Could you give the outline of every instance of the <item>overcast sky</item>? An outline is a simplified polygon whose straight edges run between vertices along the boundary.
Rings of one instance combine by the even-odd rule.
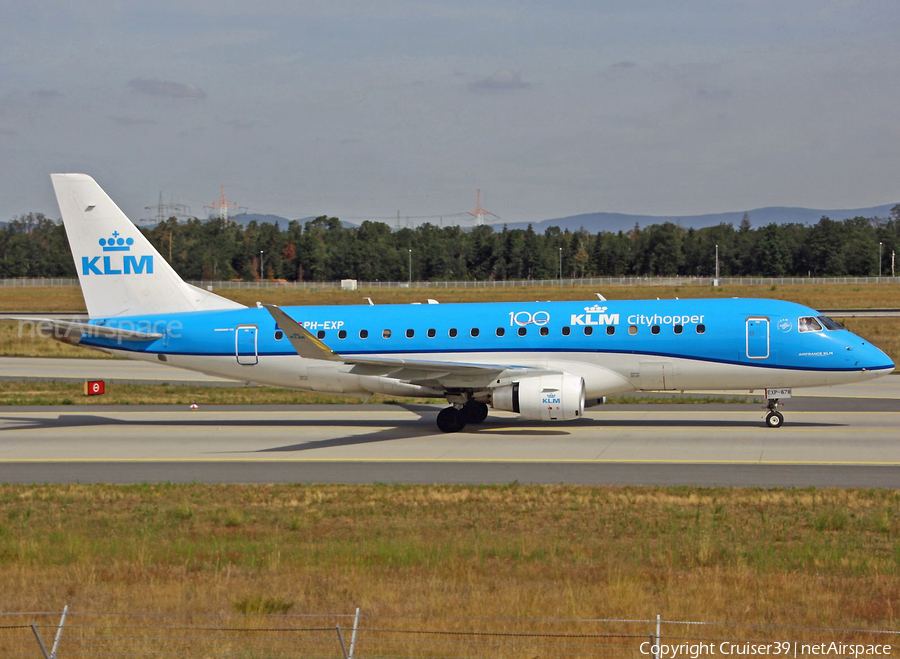
[[[685,215],[782,205],[851,209],[900,201],[900,5],[896,0],[731,0],[727,2],[654,0],[450,1],[415,0],[234,2],[205,0],[0,2],[0,221],[35,210],[59,217],[48,174],[61,171],[90,173],[133,219],[147,216],[159,193],[203,216],[224,183],[229,198],[250,210],[295,218],[325,213],[343,218],[446,215],[474,209],[476,189],[482,189],[484,207],[508,221],[532,221],[593,211]]]

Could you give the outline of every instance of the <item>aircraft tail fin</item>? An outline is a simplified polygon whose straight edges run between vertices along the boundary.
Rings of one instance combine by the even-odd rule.
[[[52,174],[51,177],[89,315],[93,318],[240,308],[245,306],[188,284],[180,277],[113,201],[90,176],[83,174]]]

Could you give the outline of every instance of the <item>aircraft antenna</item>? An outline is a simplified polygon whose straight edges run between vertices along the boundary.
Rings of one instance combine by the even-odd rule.
[[[226,199],[225,186],[222,184],[221,189],[220,200],[204,206],[206,208],[217,210],[219,219],[227,220],[229,209],[237,211],[240,210],[246,210],[245,208],[239,206],[233,202]]]
[[[484,223],[484,215],[491,215],[498,218],[500,217],[493,213],[482,208],[480,188],[477,193],[477,207],[471,211],[467,211],[468,214],[475,217],[474,226],[482,226]]]

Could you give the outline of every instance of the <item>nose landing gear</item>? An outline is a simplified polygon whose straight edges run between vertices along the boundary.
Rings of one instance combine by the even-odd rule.
[[[769,411],[765,418],[766,426],[770,428],[780,428],[784,421],[784,416],[776,410],[779,405],[779,399],[770,398],[767,402],[767,408]]]

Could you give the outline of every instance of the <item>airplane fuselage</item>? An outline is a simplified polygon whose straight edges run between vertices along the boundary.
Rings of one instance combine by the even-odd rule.
[[[477,303],[467,304],[285,307],[284,311],[336,352],[348,357],[386,357],[444,362],[549,367],[583,377],[587,398],[640,390],[750,389],[825,385],[866,380],[893,370],[893,363],[879,350],[845,329],[827,329],[820,319],[818,330],[804,327],[804,319],[822,318],[815,310],[794,303],[763,299],[687,299],[675,300]],[[299,389],[355,394],[384,393],[397,395],[442,396],[444,391],[377,375],[366,375],[363,369],[299,357],[265,308],[91,320],[110,327],[158,331],[163,337],[148,343],[84,337],[82,343],[135,358],[157,361],[228,378]]]

